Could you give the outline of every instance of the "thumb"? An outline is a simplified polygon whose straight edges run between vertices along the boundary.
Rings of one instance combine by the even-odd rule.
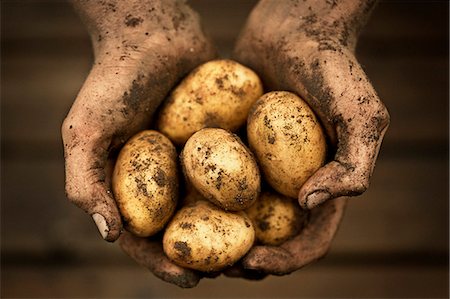
[[[122,226],[121,218],[110,188],[110,184],[107,180],[112,176],[106,172],[108,157],[112,148],[117,148],[128,138],[149,122],[151,116],[152,98],[149,93],[150,88],[145,88],[146,78],[140,74],[140,69],[132,65],[127,68],[109,65],[103,60],[99,59],[98,63],[92,68],[62,126],[62,134],[64,145],[66,177],[66,192],[68,199],[86,212],[91,215],[103,238],[108,241],[114,241],[119,237]]]
[[[110,184],[107,180],[109,177],[106,172],[107,166],[107,156],[109,144],[105,141],[99,142],[95,132],[79,134],[85,128],[78,128],[77,124],[66,120],[63,125],[62,129],[65,151],[66,175],[66,192],[68,199],[89,214],[93,219],[103,239],[110,241],[114,241],[119,237],[122,227],[121,218],[110,188]]]
[[[383,137],[387,129],[389,121],[387,117],[380,118],[374,117],[370,117],[365,121],[349,123],[342,122],[337,127],[338,148],[334,160],[330,162],[321,168],[308,179],[299,191],[298,199],[302,208],[311,209],[330,199],[342,196],[353,196],[361,194],[369,187],[370,178],[372,174]]]

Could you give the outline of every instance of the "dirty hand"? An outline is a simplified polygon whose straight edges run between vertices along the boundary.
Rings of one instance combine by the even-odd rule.
[[[110,189],[110,170],[116,150],[131,136],[149,125],[154,111],[178,80],[198,65],[213,58],[215,51],[201,30],[198,17],[184,2],[172,0],[89,1],[77,0],[72,2],[87,25],[93,44],[95,59],[94,64],[63,124],[62,131],[65,154],[66,180],[66,192],[69,199],[92,216],[103,238],[108,241],[114,241],[119,237],[122,227],[121,218]],[[155,249],[147,253],[156,260],[162,252]],[[157,267],[171,269],[167,261],[162,261]],[[171,273],[166,273],[163,278],[170,280]]]
[[[234,55],[236,60],[254,69],[261,76],[268,89],[293,91],[306,100],[319,117],[328,135],[333,155],[332,160],[316,172],[302,187],[298,196],[300,205],[306,209],[311,209],[311,221],[305,231],[295,238],[279,247],[258,247],[253,249],[244,261],[244,266],[276,274],[289,273],[322,256],[326,253],[341,218],[345,199],[329,200],[335,198],[360,194],[367,189],[382,140],[389,123],[389,115],[354,55],[358,34],[376,3],[372,0],[318,1],[317,0],[291,1],[261,0],[252,12],[235,48]],[[323,203],[321,207],[313,208]]]
[[[269,89],[293,91],[305,99],[319,117],[330,139],[330,143],[337,147],[332,160],[313,175],[300,190],[298,198],[301,206],[310,209],[330,199],[341,196],[358,195],[367,189],[382,139],[389,123],[389,115],[355,57],[354,52],[358,33],[374,5],[373,0],[317,1],[289,1],[261,0],[251,14],[236,46],[234,54],[236,59],[252,68],[262,77],[264,82]]]
[[[290,273],[325,256],[330,247],[344,213],[347,200],[344,196],[333,200],[328,201],[318,207],[311,210],[308,221],[305,226],[298,235],[279,246],[254,246],[241,262],[244,272],[257,272],[266,274],[283,275]]]

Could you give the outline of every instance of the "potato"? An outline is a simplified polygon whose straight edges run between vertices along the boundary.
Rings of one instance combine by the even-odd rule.
[[[234,211],[242,210],[250,206],[258,196],[260,189],[260,176],[258,168],[252,154],[236,135],[225,130],[216,128],[205,128],[194,134],[187,142],[181,154],[181,160],[184,172],[187,178],[198,191],[207,199],[224,209]]]
[[[124,221],[125,228],[136,236],[143,237],[151,236],[163,228],[173,214],[177,203],[178,195],[177,153],[174,146],[167,137],[155,131],[148,130],[138,133],[129,140],[120,151],[114,170],[112,180],[112,187],[115,198]]]
[[[201,200],[182,208],[177,212],[166,228],[163,238],[163,249],[168,258],[180,266],[206,272],[217,271],[221,270],[233,264],[246,254],[252,246],[255,238],[255,232],[251,222],[244,212],[227,212],[222,210],[208,201]]]
[[[308,216],[308,212],[302,210],[297,201],[279,194],[277,193],[264,191],[253,205],[245,211],[252,221],[255,228],[256,235],[256,239],[263,244],[276,246],[297,235],[302,228]]]
[[[194,132],[206,127],[218,127],[234,131],[245,124],[250,107],[263,93],[262,84],[258,76],[251,70],[236,62],[229,60],[214,60],[200,66],[189,74],[172,92],[160,111],[157,123],[158,130],[166,135],[176,144],[183,145]]]
[[[297,198],[300,188],[308,178],[324,164],[326,153],[326,145],[325,136],[321,126],[313,112],[303,100],[291,92],[278,91],[265,94],[254,104],[248,118],[247,131],[247,136],[250,147],[256,156],[263,175],[269,184],[277,191],[282,194],[293,198]]]

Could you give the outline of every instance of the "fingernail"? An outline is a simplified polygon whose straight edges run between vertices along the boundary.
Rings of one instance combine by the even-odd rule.
[[[97,213],[96,213],[92,215],[92,217],[103,239],[104,239],[108,236],[109,230],[107,223],[105,219],[101,214]]]
[[[330,193],[326,191],[315,191],[306,197],[305,206],[309,209],[311,209],[322,203],[328,199],[329,197],[330,199]]]

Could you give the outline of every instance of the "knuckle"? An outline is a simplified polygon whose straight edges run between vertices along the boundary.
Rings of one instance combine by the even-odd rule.
[[[387,108],[384,104],[381,104],[381,106],[378,112],[382,121],[381,126],[382,124],[382,128],[389,126],[390,122],[390,116],[389,112]]]
[[[63,137],[67,136],[71,130],[73,126],[69,123],[71,123],[68,117],[66,117],[63,121],[61,127],[61,132]]]
[[[106,140],[108,135],[94,126],[90,125],[86,122],[81,121],[74,118],[67,118],[63,122],[61,129],[62,137],[64,144],[65,149],[69,151],[75,148],[82,147],[91,147],[95,145],[99,145]]]
[[[378,102],[377,106],[374,109],[372,120],[377,130],[382,131],[388,127],[390,123],[390,115],[387,108],[382,102]]]
[[[91,116],[88,112],[80,111],[75,113],[70,113],[64,120],[62,124],[62,128],[61,128],[63,135],[73,136],[77,136],[85,138],[94,138],[100,134],[100,133],[96,124],[97,117],[95,115]]]
[[[360,165],[352,163],[343,163],[339,163],[344,167],[346,174],[344,182],[342,186],[342,195],[347,196],[354,196],[359,195],[365,192],[369,188],[370,182],[370,168],[366,167],[364,163]]]
[[[77,181],[75,182],[67,182],[65,186],[65,191],[67,199],[72,203],[86,211],[92,210],[93,206],[91,204],[101,199],[103,191],[101,187],[97,186],[102,182],[83,184]]]
[[[359,194],[361,194],[365,192],[368,188],[368,183],[362,182],[360,183],[358,183],[354,188],[355,192]]]
[[[84,125],[78,121],[73,118],[69,117],[66,117],[63,122],[61,127],[61,131],[63,140],[66,147],[71,146],[75,141],[79,137],[83,136],[83,132],[85,131]]]
[[[352,187],[351,190],[352,188],[351,192],[355,195],[359,195],[365,192],[369,187],[369,177],[368,175],[364,173],[359,176],[359,178],[354,180],[355,182]]]
[[[85,197],[83,196],[82,195],[79,189],[71,182],[66,182],[65,189],[66,197],[67,197],[69,201],[82,208],[84,200]]]

